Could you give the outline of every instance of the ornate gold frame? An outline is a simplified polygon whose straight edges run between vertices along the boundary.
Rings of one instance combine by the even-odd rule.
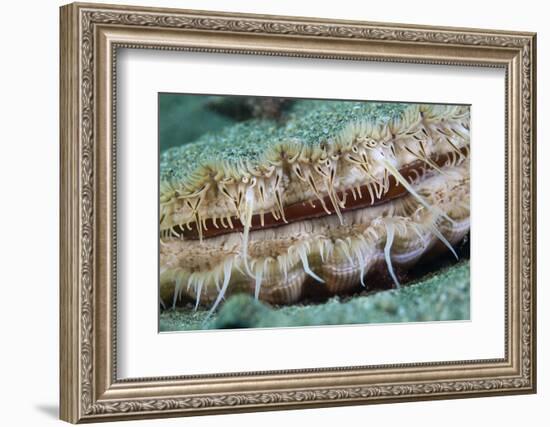
[[[535,289],[536,247],[535,120],[535,34],[511,32],[255,15],[89,4],[73,4],[61,7],[61,34],[60,133],[61,137],[60,342],[61,419],[77,422],[190,415],[480,396],[536,392]],[[126,380],[116,380],[116,320],[116,281],[115,184],[114,130],[116,124],[114,91],[117,47],[143,48],[404,62],[501,67],[506,70],[506,177],[506,323],[505,355],[504,359],[323,369]]]

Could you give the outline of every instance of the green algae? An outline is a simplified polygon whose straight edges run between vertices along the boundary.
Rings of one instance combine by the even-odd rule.
[[[298,139],[301,143],[310,146],[317,145],[336,136],[350,123],[365,120],[370,120],[383,124],[401,116],[405,110],[415,104],[369,102],[361,101],[339,101],[313,100],[304,100],[296,103],[285,125],[280,131],[280,138]]]
[[[185,181],[203,166],[222,161],[238,166],[240,162],[245,161],[254,166],[260,163],[266,153],[280,143],[291,142],[304,146],[318,146],[336,137],[349,123],[364,120],[372,120],[382,124],[402,116],[405,110],[415,104],[369,102],[361,101],[344,101],[296,100],[289,110],[284,121],[261,119],[252,119],[226,127],[217,132],[207,132],[195,141],[161,152],[160,173],[161,181]]]
[[[160,179],[166,181],[183,181],[203,166],[219,160],[236,163],[240,160],[257,161],[269,146],[271,141],[275,141],[278,131],[275,121],[255,119],[244,122],[238,123],[232,126],[225,128],[220,132],[205,133],[198,141],[168,150],[161,154],[160,167]]]
[[[262,328],[351,324],[388,323],[435,321],[470,320],[470,275],[469,260],[465,260],[429,274],[398,289],[374,292],[369,294],[349,297],[334,297],[321,304],[309,304],[272,307],[245,294],[235,295],[228,299],[216,315],[207,320],[208,309],[191,310],[185,309],[163,311],[160,316],[160,332],[208,329]]]

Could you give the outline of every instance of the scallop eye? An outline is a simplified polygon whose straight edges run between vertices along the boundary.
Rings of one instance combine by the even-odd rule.
[[[352,150],[354,153],[358,153],[358,149],[355,145],[354,147],[353,145]]]
[[[367,140],[367,142],[368,146],[372,148],[376,147],[377,143],[374,139],[371,139]]]

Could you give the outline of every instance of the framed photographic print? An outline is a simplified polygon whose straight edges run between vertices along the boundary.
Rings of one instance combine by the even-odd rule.
[[[535,34],[527,33],[87,4],[73,4],[61,7],[61,419],[74,422],[177,416],[536,392],[535,215]]]

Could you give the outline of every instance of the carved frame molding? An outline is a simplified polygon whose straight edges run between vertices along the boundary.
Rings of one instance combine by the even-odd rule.
[[[61,8],[61,252],[61,419],[74,422],[337,405],[534,392],[536,383],[535,296],[536,199],[535,172],[535,34],[314,19],[85,4],[71,4]],[[506,213],[506,336],[505,359],[287,371],[166,378],[149,378],[124,381],[116,379],[116,259],[111,251],[116,247],[115,170],[114,138],[116,126],[116,51],[122,47],[291,56],[498,67],[507,69]],[[288,379],[298,386],[287,387]]]

